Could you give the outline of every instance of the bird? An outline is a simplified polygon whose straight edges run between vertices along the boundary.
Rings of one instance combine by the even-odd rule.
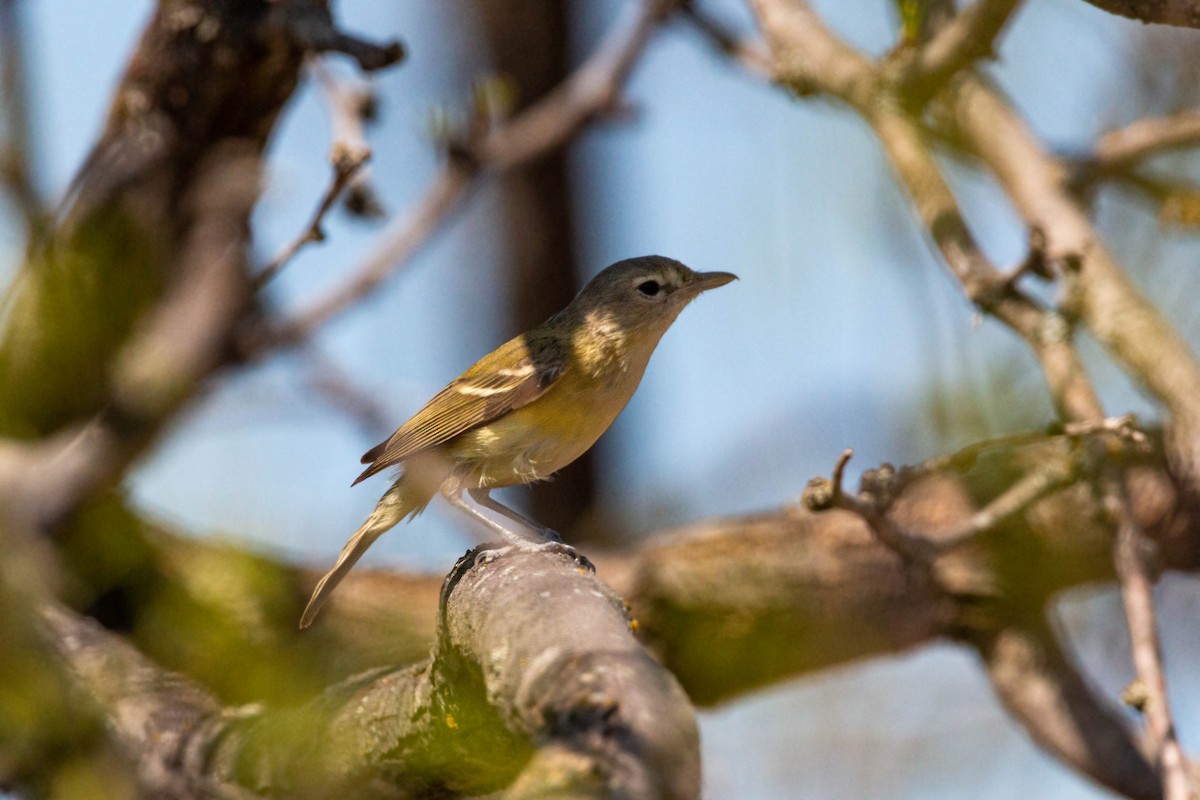
[[[703,292],[728,284],[738,276],[727,272],[698,272],[671,258],[653,255],[620,260],[598,273],[565,308],[535,328],[503,344],[458,376],[385,440],[362,455],[365,468],[353,484],[391,467],[400,467],[399,474],[364,523],[346,543],[332,568],[319,580],[302,615],[299,627],[308,628],[336,586],[377,538],[404,519],[415,517],[439,493],[454,507],[501,536],[507,545],[481,552],[478,559],[491,560],[513,550],[559,550],[577,558],[577,554],[552,531],[488,496],[493,489],[545,480],[583,454],[605,432],[635,392],[658,342],[686,305]],[[503,522],[486,515],[480,508],[496,513]]]

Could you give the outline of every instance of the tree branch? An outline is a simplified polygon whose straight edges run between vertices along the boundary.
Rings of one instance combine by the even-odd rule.
[[[995,42],[1019,5],[1021,0],[976,0],[973,4],[960,12],[939,29],[928,41],[916,48],[908,58],[902,58],[894,80],[900,94],[915,108],[920,108],[934,96],[957,74],[982,59],[995,57]]]
[[[990,263],[971,235],[960,210],[915,121],[903,112],[884,86],[883,78],[866,60],[827,29],[805,3],[776,0],[755,0],[755,5],[774,52],[782,82],[797,93],[814,89],[833,95],[858,111],[872,124],[899,179],[911,196],[919,217],[971,301],[1018,333],[1034,351],[1049,385],[1051,396],[1061,416],[1069,420],[1099,419],[1105,414],[1071,341],[1071,328],[1061,316],[1043,309],[1036,301],[1017,290],[1011,280]]]
[[[375,101],[371,90],[365,86],[350,86],[336,80],[317,62],[313,62],[310,71],[321,85],[329,105],[333,138],[329,159],[333,172],[331,180],[306,227],[267,264],[255,278],[255,288],[259,289],[271,280],[305,245],[325,241],[323,223],[325,218],[344,191],[361,177],[361,172],[373,155],[364,135],[364,121],[372,111]]]
[[[1147,23],[1156,23],[1182,27],[1200,28],[1200,7],[1190,0],[1085,0],[1085,2],[1110,13]]]
[[[1050,255],[1071,266],[1067,273],[1072,314],[1078,317],[1124,369],[1171,412],[1173,449],[1181,474],[1200,487],[1200,366],[1186,344],[1122,272],[1082,210],[1066,192],[1063,166],[1045,151],[997,92],[976,79],[959,80],[948,107],[954,124],[996,176],[1028,223],[1045,233]]]
[[[333,791],[392,796],[481,794],[509,786],[505,798],[564,797],[644,800],[697,798],[699,791],[698,734],[689,704],[678,684],[634,640],[622,600],[570,560],[555,554],[519,553],[476,567],[470,551],[447,580],[437,643],[429,661],[407,669],[378,671],[329,690],[323,697],[294,712],[226,711],[195,685],[157,668],[111,634],[64,611],[45,615],[61,654],[106,713],[149,790],[175,797],[209,796],[211,791],[239,796],[236,785],[277,795],[318,798]],[[545,602],[553,603],[557,613],[545,615]]]
[[[1109,132],[1100,137],[1089,156],[1078,163],[1075,170],[1086,173],[1109,174],[1129,169],[1145,159],[1163,153],[1200,144],[1200,109],[1190,109],[1172,115],[1140,119],[1124,127]]]
[[[659,22],[676,0],[635,0],[626,17],[615,27],[588,60],[556,90],[509,121],[499,123],[477,137],[453,144],[447,161],[410,215],[391,224],[351,277],[344,284],[306,310],[262,330],[252,332],[243,348],[254,357],[271,348],[293,345],[310,337],[315,331],[371,294],[419,251],[477,185],[480,177],[491,172],[504,172],[530,162],[570,142],[588,124],[609,111]]]
[[[1145,716],[1151,754],[1157,769],[1162,775],[1164,800],[1190,800],[1195,797],[1186,758],[1177,737],[1168,698],[1152,590],[1152,578],[1142,551],[1147,542],[1137,523],[1127,512],[1128,500],[1119,480],[1113,480],[1106,503],[1117,526],[1114,559],[1129,628],[1133,663],[1146,699],[1139,708]]]
[[[1059,647],[1052,632],[1035,620],[1032,627],[1007,626],[973,642],[985,664],[988,677],[999,699],[1009,713],[1020,720],[1035,743],[1099,784],[1128,797],[1140,800],[1157,800],[1162,797],[1162,785],[1154,769],[1132,739],[1118,709],[1098,696]]]

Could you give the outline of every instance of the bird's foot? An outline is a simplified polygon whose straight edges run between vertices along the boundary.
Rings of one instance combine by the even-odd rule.
[[[484,549],[477,553],[474,564],[475,567],[484,566],[502,557],[520,552],[533,553],[560,553],[567,556],[575,561],[582,567],[590,572],[595,572],[595,568],[588,558],[580,553],[573,546],[563,543],[557,533],[548,529],[543,529],[553,537],[542,541],[532,541],[508,544],[500,547]]]

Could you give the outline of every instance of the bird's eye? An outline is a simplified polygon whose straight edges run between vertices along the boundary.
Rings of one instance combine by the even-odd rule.
[[[661,287],[657,281],[653,280],[648,280],[643,282],[636,287],[638,292],[647,297],[653,297],[659,294]]]

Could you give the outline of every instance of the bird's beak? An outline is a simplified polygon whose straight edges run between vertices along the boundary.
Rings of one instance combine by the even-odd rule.
[[[692,284],[697,292],[702,292],[717,288],[738,279],[738,276],[727,272],[714,271],[712,272],[702,272],[696,273]]]

